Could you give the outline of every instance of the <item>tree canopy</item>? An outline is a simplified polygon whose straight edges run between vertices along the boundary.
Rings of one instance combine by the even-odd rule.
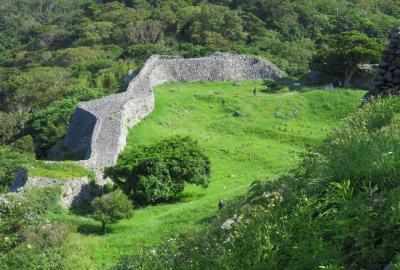
[[[204,153],[196,141],[189,137],[174,136],[148,146],[142,146],[126,149],[119,157],[116,166],[105,169],[105,176],[110,177],[118,187],[119,187],[129,196],[137,202],[152,203],[168,200],[172,198],[183,191],[186,184],[195,184],[207,188],[211,172],[211,167],[209,159]]]
[[[369,64],[378,61],[383,50],[383,46],[375,39],[370,38],[366,35],[357,31],[349,31],[320,39],[317,44],[317,51],[313,59],[313,64],[316,69],[321,70],[328,74],[331,74],[336,76],[343,77],[343,83],[345,87],[350,86],[350,82],[353,75],[359,64]]]

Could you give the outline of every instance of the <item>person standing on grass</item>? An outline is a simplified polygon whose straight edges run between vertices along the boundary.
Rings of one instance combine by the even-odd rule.
[[[257,88],[254,88],[253,91],[253,95],[256,96],[257,92]]]

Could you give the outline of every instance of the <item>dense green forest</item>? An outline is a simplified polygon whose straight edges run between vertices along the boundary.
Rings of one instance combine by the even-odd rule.
[[[342,0],[329,1],[315,0],[311,1],[265,0],[238,1],[234,0],[207,1],[193,0],[166,1],[140,0],[112,1],[78,0],[74,1],[58,0],[2,0],[0,4],[0,121],[2,125],[0,131],[0,144],[13,144],[19,149],[29,152],[33,150],[38,157],[45,158],[50,148],[64,136],[69,119],[77,102],[124,90],[123,76],[131,69],[137,70],[151,54],[180,55],[186,57],[201,56],[214,51],[228,51],[262,56],[276,64],[290,76],[301,77],[309,71],[317,42],[329,36],[347,31],[358,31],[384,44],[391,28],[400,23],[400,2],[396,0],[377,1],[373,0],[346,1]]]

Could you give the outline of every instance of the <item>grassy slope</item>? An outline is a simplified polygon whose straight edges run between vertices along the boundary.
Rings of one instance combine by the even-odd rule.
[[[78,178],[87,176],[91,178],[95,178],[95,175],[91,171],[79,164],[75,162],[69,161],[55,162],[51,162],[47,163],[42,161],[37,161],[32,164],[28,165],[27,166],[29,176],[34,177],[45,177],[50,178],[63,179]]]
[[[240,87],[233,86],[233,82],[206,82],[202,83],[168,84],[156,89],[156,110],[144,121],[131,130],[128,140],[128,146],[134,144],[146,144],[174,134],[189,135],[195,137],[206,150],[211,159],[213,170],[211,184],[207,190],[189,185],[182,196],[182,200],[173,204],[166,204],[138,209],[132,219],[124,221],[112,226],[109,233],[105,235],[91,234],[100,226],[89,219],[72,216],[67,217],[78,222],[85,233],[77,233],[71,236],[65,247],[69,250],[71,269],[103,269],[114,264],[121,256],[134,254],[141,248],[154,246],[183,231],[200,229],[206,220],[216,212],[218,200],[229,199],[245,192],[251,182],[257,179],[264,179],[284,172],[296,162],[296,153],[303,150],[306,144],[317,143],[323,139],[329,129],[337,121],[356,109],[363,92],[347,90],[331,91],[296,92],[269,94],[258,92],[257,97],[253,96],[251,90],[255,87],[262,88],[262,82],[242,82]],[[242,117],[232,117],[233,111],[240,111]],[[301,113],[296,117],[291,116],[295,110]],[[274,117],[275,112],[280,112],[281,118]]]

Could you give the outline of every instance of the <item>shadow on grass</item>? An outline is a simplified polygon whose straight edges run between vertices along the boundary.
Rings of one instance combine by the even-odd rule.
[[[107,234],[112,233],[112,229],[109,227],[108,226],[106,232],[103,231],[100,223],[88,222],[85,223],[83,223],[78,226],[78,232],[85,235],[99,235],[99,236]]]
[[[177,195],[176,200],[176,202],[187,202],[195,200],[198,200],[205,197],[206,195],[206,193],[195,193],[197,194],[189,193],[185,193],[183,194]]]
[[[93,194],[90,200],[85,201],[78,204],[75,204],[71,207],[70,212],[75,215],[87,218],[87,220],[81,222],[77,227],[77,231],[82,234],[87,235],[99,235],[109,234],[114,231],[108,226],[106,232],[103,231],[100,223],[94,221],[89,219],[93,211],[91,204],[92,200],[100,194]],[[186,193],[182,194],[178,194],[174,197],[166,201],[161,201],[154,203],[139,202],[135,202],[135,210],[144,209],[148,207],[188,203],[192,201],[199,200],[207,195],[204,193]],[[215,217],[214,216],[206,218],[199,221],[200,224],[209,222]]]
[[[183,194],[177,194],[173,197],[167,200],[161,200],[153,203],[142,201],[136,201],[134,202],[135,208],[135,210],[139,209],[143,209],[147,207],[161,206],[166,205],[179,204],[188,203],[192,201],[195,201],[202,198],[206,196],[206,194],[204,193],[200,193],[195,194],[191,193],[185,193]]]
[[[279,93],[283,91],[289,92],[302,90],[305,86],[303,84],[290,79],[284,78],[285,79],[275,80],[270,80],[268,79],[263,81],[262,85],[265,87],[261,89],[259,89],[260,92],[265,93],[271,94],[275,93]]]
[[[206,224],[210,224],[214,221],[216,220],[217,216],[218,215],[211,215],[213,216],[209,216],[202,218],[195,223],[198,224],[203,225]]]

